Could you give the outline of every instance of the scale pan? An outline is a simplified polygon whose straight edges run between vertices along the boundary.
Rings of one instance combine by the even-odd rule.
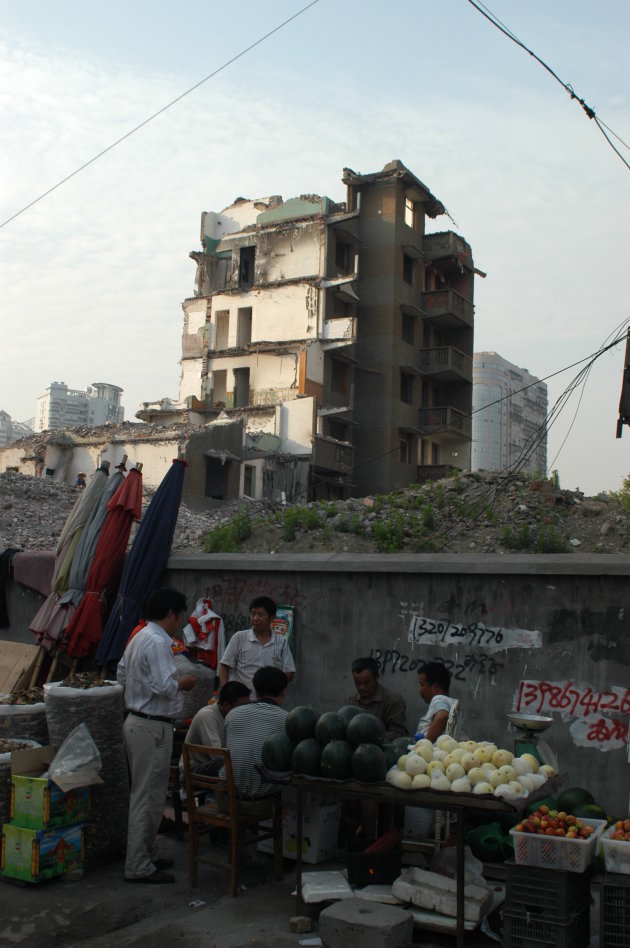
[[[535,731],[543,731],[553,723],[553,718],[548,716],[515,712],[511,712],[507,714],[508,719],[515,727]]]

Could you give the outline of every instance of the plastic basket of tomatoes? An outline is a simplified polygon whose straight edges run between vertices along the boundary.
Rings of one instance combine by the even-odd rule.
[[[509,831],[514,840],[515,860],[517,864],[536,866],[541,868],[573,872],[585,872],[591,863],[597,852],[606,821],[580,818],[542,806],[539,810],[532,814]]]
[[[630,819],[616,821],[602,836],[602,848],[604,856],[606,871],[611,872],[630,875]]]

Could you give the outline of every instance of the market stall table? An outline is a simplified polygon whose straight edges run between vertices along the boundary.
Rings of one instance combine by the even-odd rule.
[[[463,816],[466,809],[480,810],[495,814],[508,813],[516,814],[526,809],[530,804],[546,797],[557,790],[563,781],[564,777],[555,777],[548,781],[537,791],[512,803],[487,795],[426,789],[418,790],[403,790],[387,784],[367,784],[352,780],[338,781],[293,774],[276,774],[262,768],[265,778],[273,782],[288,784],[297,790],[297,810],[296,869],[298,912],[302,909],[302,845],[303,823],[303,790],[333,796],[339,800],[350,799],[371,801],[399,806],[409,806],[448,810],[457,816],[457,849],[456,872],[457,893],[456,938],[457,948],[464,948],[464,867],[465,845]]]

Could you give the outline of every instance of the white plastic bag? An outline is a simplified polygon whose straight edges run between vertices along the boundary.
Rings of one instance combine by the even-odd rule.
[[[77,787],[90,785],[101,781],[97,774],[102,770],[102,759],[98,748],[94,741],[86,724],[81,723],[71,731],[60,747],[49,767],[49,777],[64,791]]]

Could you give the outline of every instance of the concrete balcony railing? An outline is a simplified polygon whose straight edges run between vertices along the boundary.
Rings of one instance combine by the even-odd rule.
[[[425,437],[430,436],[437,440],[471,440],[471,417],[457,409],[450,406],[435,406],[437,407],[423,408],[419,409],[418,420],[419,427]]]
[[[472,383],[473,369],[472,358],[454,347],[446,346],[442,347],[421,349],[419,353],[419,367],[422,373],[434,380],[445,384],[452,383]]]
[[[315,435],[312,442],[312,463],[315,468],[335,472],[341,474],[347,474],[352,471],[353,463],[353,449],[352,445],[319,435]]]
[[[473,268],[473,262],[471,249],[464,239],[451,231],[425,235],[423,242],[424,256],[426,260],[433,261],[450,257],[471,269]]]
[[[433,321],[437,327],[443,330],[451,330],[472,329],[474,324],[474,307],[471,302],[452,289],[443,289],[445,290],[426,291],[422,293],[422,307],[425,318]]]
[[[297,397],[297,389],[293,388],[271,388],[260,390],[250,390],[250,405],[257,407],[271,407],[288,401],[293,400]]]

